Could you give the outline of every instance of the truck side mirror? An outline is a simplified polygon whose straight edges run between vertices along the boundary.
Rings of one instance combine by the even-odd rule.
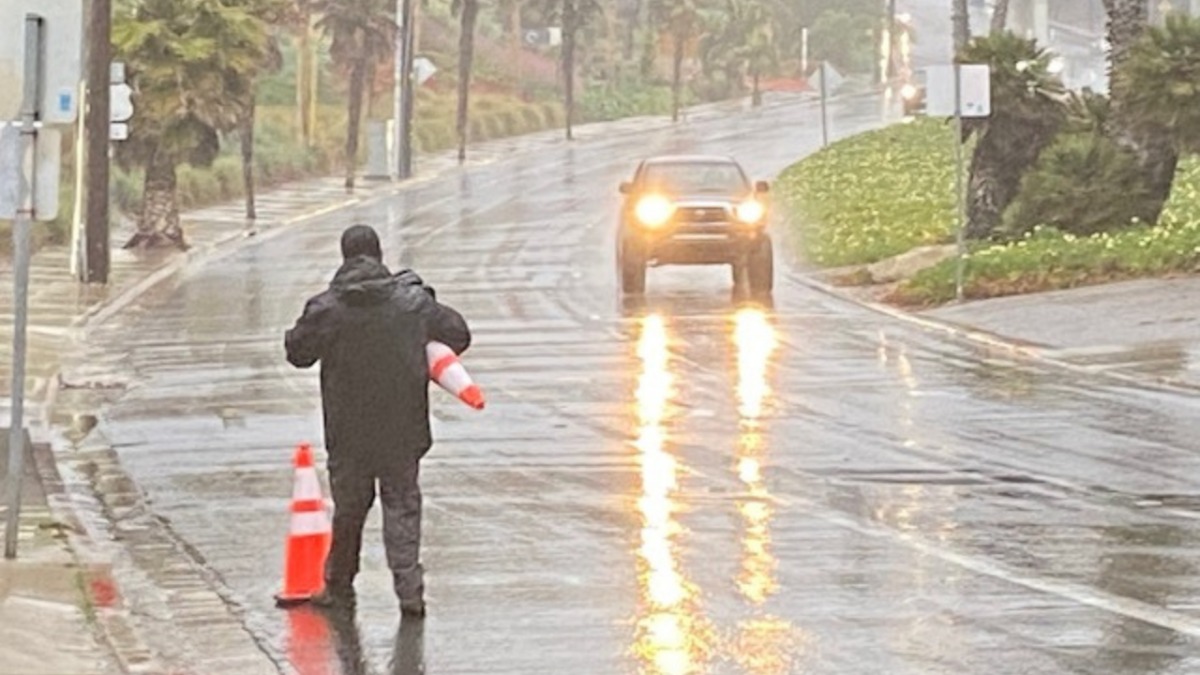
[[[764,194],[770,192],[770,187],[768,181],[758,181],[755,185],[755,190],[757,193]]]
[[[632,183],[627,181],[621,183],[618,191],[622,194],[627,195],[631,193],[633,188]]]

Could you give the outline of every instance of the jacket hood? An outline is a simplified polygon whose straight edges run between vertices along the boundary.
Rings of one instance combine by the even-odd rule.
[[[379,304],[387,301],[393,294],[397,285],[397,279],[393,277],[388,268],[379,261],[367,256],[360,256],[344,262],[335,275],[331,284],[331,290],[345,303],[352,306],[359,306]]]
[[[425,291],[431,298],[436,300],[436,294],[433,288],[426,285],[422,278],[414,271],[406,268],[398,271],[393,276],[398,285],[406,287],[418,287]]]

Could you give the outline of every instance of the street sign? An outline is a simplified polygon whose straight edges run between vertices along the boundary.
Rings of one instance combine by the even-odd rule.
[[[960,67],[962,116],[966,118],[978,118],[991,116],[990,66],[982,64],[962,64]],[[953,117],[957,110],[955,94],[956,90],[954,69],[953,65],[930,67],[926,69],[926,114],[935,117]]]
[[[62,135],[60,130],[53,128],[40,128],[37,135],[35,193],[33,197],[34,219],[38,221],[49,221],[55,219],[58,214],[60,168],[62,148]],[[21,206],[21,199],[19,194],[20,176],[22,170],[27,170],[32,157],[26,156],[22,159],[22,139],[19,126],[14,124],[0,124],[0,219],[14,219]]]
[[[130,132],[129,124],[122,121],[115,121],[110,123],[110,135],[109,137],[111,141],[124,141],[128,140]]]
[[[110,85],[110,122],[125,122],[131,119],[134,113],[134,106],[132,100],[133,89],[128,85],[123,83]]]
[[[823,62],[816,75],[815,84],[818,91],[822,91],[828,94],[836,93],[845,83],[845,78],[833,65]]]
[[[77,90],[80,82],[83,44],[82,33],[82,7],[84,3],[79,0],[3,0],[0,4],[0,121],[14,121],[19,119],[24,76],[25,18],[29,13],[43,18],[44,53],[40,108],[40,120],[47,124],[72,124],[78,113]]]
[[[438,72],[437,67],[428,58],[422,57],[414,58],[413,71],[417,86],[423,85]]]

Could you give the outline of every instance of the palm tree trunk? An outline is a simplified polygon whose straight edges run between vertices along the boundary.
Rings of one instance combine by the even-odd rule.
[[[1133,153],[1138,159],[1149,197],[1138,215],[1143,222],[1152,223],[1157,221],[1170,194],[1179,159],[1169,129],[1148,127],[1131,118],[1126,103],[1128,89],[1120,85],[1121,75],[1134,47],[1149,26],[1149,8],[1145,0],[1103,0],[1108,16],[1108,38],[1110,45],[1110,80],[1115,84],[1112,88],[1109,136],[1121,147]]]
[[[633,20],[627,21],[625,25],[623,45],[623,56],[626,61],[631,61],[634,57],[636,46],[637,29],[640,24],[643,0],[634,0]]]
[[[256,102],[252,96],[247,108],[241,119],[239,134],[245,200],[246,218],[250,220],[257,220],[256,209],[254,172],[254,137],[256,114]]]
[[[315,123],[316,87],[316,58],[312,36],[314,31],[311,14],[305,11],[298,41],[296,82],[299,125],[302,143],[307,148],[312,147]]]
[[[564,80],[564,93],[567,140],[573,140],[573,131],[575,107],[574,97],[575,93],[575,59],[577,20],[575,0],[563,0],[563,59],[562,63]]]
[[[679,122],[682,103],[681,99],[682,89],[682,70],[685,52],[685,44],[686,36],[677,31],[674,33],[673,55],[672,86],[672,122]]]
[[[358,161],[358,146],[366,75],[368,70],[366,60],[359,58],[354,61],[351,70],[349,88],[348,117],[348,126],[345,150],[345,187],[350,190],[354,187]]]
[[[969,15],[968,8],[968,0],[952,0],[952,22],[954,45],[956,54],[960,52],[966,47],[970,40],[971,36]]]
[[[1002,33],[1007,30],[1007,22],[1010,0],[995,0],[994,11],[991,19],[990,32],[993,35]]]
[[[465,162],[468,137],[468,127],[470,84],[473,66],[475,25],[478,12],[478,0],[464,0],[462,7],[459,48],[458,96],[456,120],[456,127],[458,138],[458,159],[460,164]]]
[[[142,210],[137,225],[137,233],[126,243],[125,248],[154,248],[172,245],[183,249],[187,248],[180,223],[180,218],[177,197],[176,163],[164,153],[156,152],[146,168],[143,189],[143,199]]]

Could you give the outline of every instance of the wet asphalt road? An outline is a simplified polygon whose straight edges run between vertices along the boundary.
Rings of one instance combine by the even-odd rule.
[[[773,309],[736,306],[725,269],[655,270],[645,307],[622,307],[616,292],[613,248],[617,186],[642,154],[683,151],[735,153],[757,177],[769,177],[820,143],[814,108],[786,107],[639,136],[590,140],[492,160],[346,214],[332,215],[185,274],[93,334],[91,358],[131,377],[134,385],[106,414],[106,431],[154,509],[235,594],[247,626],[268,652],[301,673],[399,672],[456,673],[1192,673],[1200,671],[1200,589],[1195,506],[1200,498],[1200,444],[1193,402],[980,352],[822,295],[783,271]],[[413,266],[472,321],[477,340],[466,363],[490,395],[490,408],[477,414],[435,390],[438,444],[423,468],[430,617],[422,628],[399,622],[373,514],[360,584],[359,635],[340,634],[318,618],[276,611],[294,443],[320,439],[316,372],[291,370],[283,360],[281,333],[337,267],[337,235],[353,219],[382,230],[387,261]],[[863,99],[835,106],[842,132],[878,123],[878,104]]]

